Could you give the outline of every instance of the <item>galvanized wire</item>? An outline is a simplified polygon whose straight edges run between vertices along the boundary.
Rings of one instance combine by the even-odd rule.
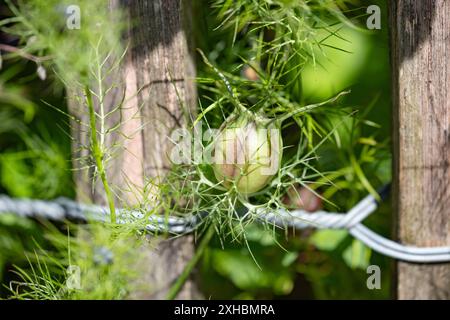
[[[419,247],[400,244],[379,235],[366,227],[362,224],[363,220],[377,210],[378,203],[372,195],[368,195],[354,206],[351,210],[346,213],[328,212],[324,211],[308,212],[301,210],[269,212],[265,210],[256,211],[255,214],[260,221],[273,224],[280,227],[302,229],[308,228],[333,229],[347,229],[352,236],[358,239],[372,249],[382,254],[399,260],[418,263],[429,263],[450,262],[450,247],[446,246],[438,247]],[[102,221],[109,221],[109,209],[102,206],[82,204],[66,198],[61,198],[51,201],[24,199],[13,199],[4,195],[0,195],[0,214],[12,213],[24,217],[61,221],[68,220],[78,222],[87,222],[91,220]],[[166,232],[177,235],[193,232],[201,223],[206,213],[201,213],[194,216],[186,217],[166,217],[155,215],[150,215],[145,228],[150,232]],[[119,223],[127,223],[132,219],[139,219],[144,217],[144,213],[140,211],[133,211],[125,209],[119,209],[117,213]]]

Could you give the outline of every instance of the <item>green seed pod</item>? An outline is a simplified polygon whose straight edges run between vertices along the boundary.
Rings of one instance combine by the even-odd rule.
[[[230,188],[233,184],[241,194],[251,194],[261,190],[266,186],[273,176],[277,174],[280,166],[282,155],[282,142],[280,130],[274,122],[267,118],[250,116],[248,115],[238,116],[234,115],[229,118],[222,127],[214,143],[214,172],[216,177],[225,187]]]

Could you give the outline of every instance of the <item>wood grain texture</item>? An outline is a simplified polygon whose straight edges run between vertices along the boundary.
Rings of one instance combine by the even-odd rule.
[[[107,112],[115,107],[125,94],[125,103],[119,112],[108,120],[109,127],[122,120],[119,133],[107,135],[106,144],[110,147],[115,145],[113,159],[108,163],[107,174],[117,196],[117,206],[123,203],[134,204],[157,197],[158,189],[148,187],[162,180],[170,165],[168,157],[172,145],[168,138],[174,129],[184,126],[195,112],[196,99],[195,80],[195,69],[190,36],[191,16],[189,0],[109,0],[110,8],[122,8],[128,21],[128,29],[123,41],[130,45],[120,69],[108,78],[109,84],[115,83],[117,87],[111,90],[105,101]],[[142,259],[140,267],[141,276],[137,280],[137,284],[140,289],[130,294],[131,299],[163,299],[171,285],[178,277],[194,253],[193,236],[187,236],[173,240],[149,238],[148,244],[141,248],[140,254]],[[92,188],[92,171],[80,170],[75,174],[79,200],[90,200],[98,204],[105,203],[103,188],[98,181]],[[79,159],[84,159],[89,155],[87,150],[79,146],[89,145],[89,135],[83,127],[74,123],[74,166],[80,167]],[[193,281],[188,281],[179,295],[180,300],[195,298],[198,294]],[[86,110],[72,99],[70,111],[82,120],[86,121]]]
[[[449,166],[450,156],[450,1],[442,0],[397,0],[389,1],[390,11],[392,63],[392,77],[394,100],[393,112],[394,172],[394,206],[398,215],[397,228],[398,239],[401,243],[419,246],[450,246],[450,170]],[[450,299],[450,264],[420,265],[400,262],[397,267],[398,281],[398,299]]]

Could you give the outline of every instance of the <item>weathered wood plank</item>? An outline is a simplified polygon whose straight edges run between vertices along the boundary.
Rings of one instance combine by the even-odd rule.
[[[393,100],[394,183],[394,206],[398,215],[397,235],[402,243],[420,246],[431,246],[450,245],[450,170],[449,166],[450,156],[450,1],[442,0],[397,0],[389,1],[390,11],[391,33]],[[398,276],[398,286],[397,293],[399,299],[450,299],[450,264],[418,265],[399,262],[397,270]]]
[[[170,166],[168,156],[172,144],[167,139],[173,130],[185,125],[187,120],[185,116],[195,113],[196,98],[194,57],[191,50],[190,29],[190,0],[109,0],[110,8],[122,7],[128,19],[128,30],[123,40],[130,44],[119,72],[110,77],[108,81],[118,84],[117,88],[112,90],[105,101],[107,112],[116,106],[125,92],[125,104],[117,115],[109,118],[108,126],[113,126],[121,117],[123,121],[119,134],[108,135],[106,145],[111,146],[122,140],[123,145],[117,148],[113,158],[108,164],[107,172],[111,183],[121,200],[130,204],[141,202],[143,197],[150,199],[158,193],[157,188],[145,194],[141,193],[150,180],[160,180]],[[194,248],[192,235],[172,240],[149,239],[148,245],[142,248],[142,266],[138,266],[142,273],[138,280],[141,290],[132,293],[130,298],[141,299],[163,299],[171,285],[178,277],[193,254]],[[98,204],[105,203],[103,188],[99,183],[92,189],[92,172],[78,171],[75,177],[80,200],[88,198]],[[87,150],[78,147],[89,144],[89,134],[78,125],[73,132],[75,138],[74,151],[75,166],[79,167],[78,160],[87,156]],[[197,294],[193,282],[188,281],[177,298],[192,299]],[[72,101],[70,110],[81,119],[86,119],[86,112]],[[83,196],[82,192],[89,193]]]

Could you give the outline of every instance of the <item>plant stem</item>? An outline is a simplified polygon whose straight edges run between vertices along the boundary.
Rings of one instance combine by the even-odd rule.
[[[340,98],[340,97],[349,93],[350,93],[350,89],[346,91],[340,92],[339,94],[334,97],[322,102],[305,106],[282,115],[282,116],[278,118],[275,118],[271,121],[275,121],[280,124],[285,120],[300,113],[307,112],[318,107],[334,102]]]
[[[91,147],[96,166],[102,182],[105,192],[110,211],[111,219],[111,223],[116,223],[116,217],[115,206],[113,196],[107,179],[106,172],[103,161],[103,156],[102,149],[98,141],[97,136],[96,120],[96,116],[91,94],[90,90],[86,85],[85,92],[90,119],[91,143]]]
[[[105,122],[104,101],[103,83],[102,76],[102,64],[100,60],[99,50],[98,48],[101,42],[101,39],[100,39],[96,48],[95,51],[97,59],[97,76],[98,96],[98,100],[100,111],[100,117],[99,115],[100,121],[100,146],[103,146],[105,141]]]
[[[5,44],[0,44],[0,50],[17,54],[18,55],[25,59],[32,61],[38,64],[44,61],[50,60],[52,58],[49,56],[39,57],[28,53],[21,49],[16,47]]]
[[[206,248],[214,233],[214,227],[212,224],[207,230],[200,243],[197,249],[193,258],[189,262],[181,274],[176,281],[171,287],[166,297],[167,300],[171,300],[175,299],[178,294],[187,280],[190,274],[204,252]]]
[[[197,50],[200,54],[202,57],[205,64],[212,68],[214,72],[218,75],[225,85],[226,88],[230,96],[230,99],[235,108],[241,112],[241,114],[246,114],[251,115],[251,111],[244,107],[240,102],[233,91],[233,90],[228,80],[223,73],[218,70],[206,57],[202,50],[198,49]]]

